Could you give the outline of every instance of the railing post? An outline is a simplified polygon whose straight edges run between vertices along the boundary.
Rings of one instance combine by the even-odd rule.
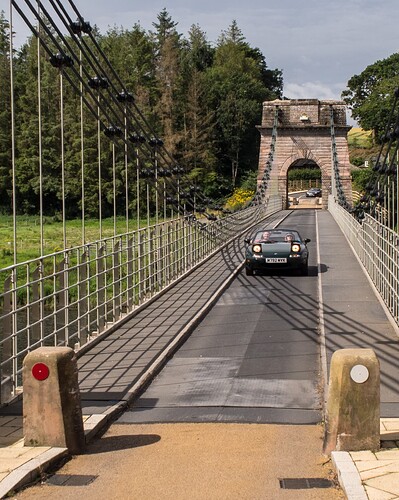
[[[66,329],[67,327],[67,316],[66,312],[67,302],[67,298],[68,291],[66,288],[67,283],[66,274],[66,259],[64,258],[59,264],[55,266],[56,272],[55,285],[55,299],[56,321],[56,328],[58,332],[57,337],[57,344],[62,344],[66,345],[67,339]]]
[[[141,301],[146,292],[146,288],[145,275],[146,277],[145,268],[145,263],[146,259],[145,254],[145,245],[143,241],[142,234],[141,230],[138,235],[139,239],[138,246],[138,256],[139,268],[138,272],[139,276],[139,301]]]
[[[31,327],[32,333],[32,343],[37,343],[41,338],[41,312],[40,301],[41,297],[39,284],[39,280],[41,276],[41,265],[39,264],[33,272],[31,277],[32,281],[32,304],[30,308],[31,321],[32,325]]]
[[[156,247],[154,253],[154,237],[156,233],[154,229],[149,230],[149,235],[147,244],[148,252],[148,280],[146,289],[151,297],[153,289],[155,283],[156,273],[155,275],[156,269],[156,251],[157,253]]]
[[[164,229],[162,225],[159,229],[158,234],[156,246],[157,264],[157,287],[159,292],[159,287],[162,289],[166,281],[165,275],[164,258]]]
[[[173,226],[171,225],[174,223],[170,223],[167,225],[166,244],[166,275],[167,283],[169,284],[173,278],[173,273],[172,264],[173,260],[172,245],[172,230]]]
[[[4,288],[2,319],[2,341],[1,357],[0,374],[1,384],[0,403],[3,404],[9,401],[13,395],[14,385],[13,363],[12,358],[13,348],[12,325],[13,324],[11,315],[12,311],[12,274],[5,279]]]
[[[133,308],[133,302],[134,304],[133,296],[133,276],[134,272],[133,267],[133,238],[127,238],[127,250],[126,248],[127,256],[127,284],[126,305],[126,309],[129,313]]]
[[[81,259],[77,269],[78,273],[78,329],[79,347],[86,343],[87,337],[89,333],[89,320],[88,315],[87,292],[87,250],[81,255]]]
[[[96,258],[97,284],[97,325],[98,333],[101,333],[105,328],[106,321],[105,302],[106,298],[105,281],[104,258],[104,253],[105,249],[103,245],[98,249]]]
[[[120,270],[120,258],[119,254],[120,250],[120,240],[113,246],[113,259],[112,257],[113,265],[113,301],[113,321],[119,320],[121,313],[121,298],[120,293],[121,289],[120,282],[121,275]]]

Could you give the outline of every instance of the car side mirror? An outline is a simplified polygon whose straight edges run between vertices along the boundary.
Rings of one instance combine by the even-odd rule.
[[[311,239],[307,238],[304,240],[306,245],[308,243],[311,242]]]
[[[245,243],[250,244],[251,242],[252,241],[248,238],[245,238],[244,241]]]

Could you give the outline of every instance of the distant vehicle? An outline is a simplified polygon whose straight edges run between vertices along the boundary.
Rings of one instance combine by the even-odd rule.
[[[316,188],[316,187],[314,188],[310,188],[306,193],[306,197],[320,197],[322,196],[322,192],[320,188]]]
[[[271,229],[258,230],[251,238],[243,240],[247,243],[245,261],[245,265],[246,275],[252,276],[255,271],[270,270],[279,270],[294,269],[299,270],[302,275],[308,275],[308,254],[307,244],[311,239],[303,239],[299,233],[295,230],[283,228]]]

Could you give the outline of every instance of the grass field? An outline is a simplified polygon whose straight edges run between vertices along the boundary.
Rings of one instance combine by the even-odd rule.
[[[354,127],[348,132],[348,143],[349,147],[362,148],[369,148],[373,146],[373,138],[372,131],[366,131],[360,128]]]
[[[40,256],[40,221],[38,216],[17,216],[17,262],[23,262]],[[11,216],[0,215],[0,269],[13,264],[13,220]],[[55,222],[50,218],[46,218],[44,225],[44,251],[44,255],[59,251],[63,249],[63,229],[62,222]],[[66,222],[67,247],[75,247],[82,244],[82,225],[81,220],[72,220]],[[99,224],[99,220],[85,220],[85,242],[93,242],[100,239]],[[102,220],[102,238],[114,236],[114,220],[111,218]],[[125,217],[116,219],[117,234],[122,234],[127,232]],[[129,231],[136,230],[138,225],[136,220],[129,221]],[[140,227],[145,227],[148,221],[140,221]]]

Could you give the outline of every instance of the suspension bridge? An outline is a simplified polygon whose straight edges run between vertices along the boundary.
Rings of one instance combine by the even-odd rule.
[[[318,388],[327,384],[328,365],[333,351],[343,347],[375,347],[382,369],[382,417],[399,417],[396,358],[398,341],[395,333],[399,324],[399,257],[397,163],[398,134],[396,106],[399,92],[394,97],[391,116],[386,128],[386,139],[373,166],[374,178],[357,204],[353,203],[346,138],[345,106],[340,101],[297,100],[264,102],[258,180],[255,194],[245,208],[231,213],[209,199],[190,180],[184,167],[176,163],[137,105],[134,98],[93,35],[92,28],[72,1],[35,2],[10,0],[10,34],[16,17],[24,22],[37,42],[37,137],[33,137],[39,211],[40,240],[38,257],[21,262],[17,215],[22,196],[15,187],[19,152],[16,135],[19,111],[14,104],[14,60],[10,56],[10,168],[12,172],[11,209],[13,216],[12,264],[0,270],[0,347],[1,407],[4,415],[17,413],[23,395],[22,368],[25,355],[42,346],[70,346],[77,352],[83,407],[85,414],[103,414],[137,400],[135,411],[126,414],[125,422],[194,421],[316,423],[322,420],[323,401]],[[309,277],[242,277],[243,241],[257,226],[280,224],[294,227],[311,240]],[[46,161],[42,154],[46,128],[41,114],[46,101],[41,92],[43,58],[57,70],[56,88],[59,141],[56,150],[61,186],[62,249],[46,253],[44,190]],[[64,119],[65,94],[77,96],[76,124],[80,130],[80,144],[75,144],[79,167],[81,226],[79,244],[75,244],[68,226],[68,166],[65,160],[69,124]],[[290,168],[305,164],[317,165],[322,172],[322,210],[290,210],[286,175]],[[88,126],[97,129],[98,237],[89,241],[86,220],[87,149],[94,150],[84,137]],[[122,173],[125,230],[121,233],[116,226],[122,200],[118,198],[117,172]],[[112,208],[113,235],[104,236],[103,207],[106,196]],[[175,357],[148,392],[137,399],[143,388],[174,353]],[[104,150],[109,151],[107,168],[113,173],[109,182],[104,183]],[[9,55],[14,53],[13,36],[9,36]]]

